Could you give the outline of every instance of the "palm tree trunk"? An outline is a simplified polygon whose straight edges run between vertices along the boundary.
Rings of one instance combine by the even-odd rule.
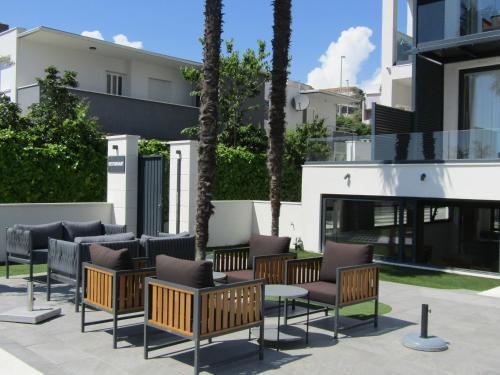
[[[204,53],[203,57],[201,99],[200,114],[199,152],[198,171],[198,196],[196,222],[196,259],[205,259],[209,233],[208,226],[210,217],[213,213],[212,194],[216,160],[217,130],[217,123],[218,115],[217,111],[218,101],[219,68],[222,26],[222,0],[205,0],[205,7]]]
[[[284,109],[286,102],[286,89],[288,70],[287,71],[289,61],[288,54],[291,32],[291,0],[273,0],[274,12],[274,23],[273,30],[274,34],[272,44],[273,53],[271,86],[270,99],[270,119],[269,123],[270,127],[268,158],[268,166],[270,173],[270,195],[272,218],[271,233],[275,236],[279,236],[280,201],[282,181],[283,158],[285,123],[285,114]]]

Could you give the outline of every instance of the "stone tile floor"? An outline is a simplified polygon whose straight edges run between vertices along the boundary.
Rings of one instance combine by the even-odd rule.
[[[473,292],[430,289],[386,282],[380,284],[381,301],[392,306],[392,312],[380,318],[379,326],[376,330],[370,325],[344,331],[336,342],[332,337],[333,318],[317,314],[312,316],[309,346],[301,342],[278,351],[266,347],[264,361],[258,361],[256,340],[248,341],[248,332],[241,332],[214,339],[213,344],[203,344],[201,354],[202,373],[215,374],[250,374],[271,373],[306,374],[500,374],[499,340],[500,336],[500,299],[477,294]],[[53,304],[63,308],[63,316],[35,326],[0,322],[0,359],[8,361],[11,354],[43,374],[192,374],[192,345],[188,343],[152,352],[150,361],[142,358],[142,330],[141,319],[121,321],[119,348],[113,351],[110,324],[105,324],[88,327],[88,332],[80,334],[80,315],[74,312],[73,304],[65,301],[69,296],[67,286],[54,286]],[[429,333],[440,336],[450,342],[450,350],[440,353],[426,353],[409,350],[401,345],[401,339],[407,332],[419,332],[420,308],[421,303],[428,303],[431,309]],[[25,303],[25,279],[17,277],[10,279],[0,278],[0,312]],[[36,285],[36,305],[45,304],[45,285]],[[88,312],[88,319],[109,317],[102,312]],[[160,333],[153,339],[160,343],[173,338]],[[301,333],[305,326],[299,321],[289,329]],[[6,367],[0,363],[0,375]]]

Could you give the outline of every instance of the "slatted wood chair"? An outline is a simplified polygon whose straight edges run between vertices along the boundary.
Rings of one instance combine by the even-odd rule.
[[[144,315],[144,296],[145,286],[144,281],[145,277],[155,275],[155,268],[144,268],[147,263],[147,258],[133,258],[134,269],[128,270],[115,270],[95,265],[87,262],[83,263],[83,277],[82,282],[83,296],[81,304],[81,332],[84,332],[86,326],[109,322],[113,322],[113,348],[117,348],[117,340],[118,320],[140,317]],[[85,322],[85,310],[86,306],[112,314],[113,318],[89,322]]]
[[[223,249],[214,251],[214,271],[226,273],[228,282],[232,282],[245,281],[263,278],[267,284],[285,284],[285,261],[296,258],[296,253],[289,253],[290,238],[286,237],[266,236],[253,234],[250,240],[249,248]]]
[[[328,308],[335,308],[334,338],[338,337],[339,314],[342,307],[353,305],[368,301],[374,301],[374,310],[373,319],[364,321],[346,328],[352,328],[359,325],[373,322],[375,328],[378,324],[379,273],[379,265],[372,263],[373,249],[369,245],[341,244],[327,241],[324,256],[311,258],[292,260],[286,262],[286,283],[299,286],[309,290],[309,301],[324,307],[320,310],[328,314]],[[300,316],[305,314],[297,314],[292,317]],[[289,319],[285,315],[285,320]]]
[[[199,289],[147,277],[145,282],[147,291],[145,299],[144,350],[144,358],[147,359],[149,351],[159,349],[189,340],[194,341],[195,348],[194,373],[199,374],[200,340],[210,340],[215,337],[260,326],[259,345],[259,359],[263,359],[264,303],[264,280],[256,280]],[[179,336],[180,340],[163,345],[150,348],[148,340],[148,326]]]

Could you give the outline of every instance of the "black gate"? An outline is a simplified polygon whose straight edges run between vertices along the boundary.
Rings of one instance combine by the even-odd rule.
[[[138,170],[139,175],[138,184],[138,207],[137,230],[137,235],[140,236],[143,234],[152,235],[156,235],[158,231],[163,231],[163,194],[164,178],[163,173],[164,169],[163,162],[164,164],[163,156],[159,155],[151,155],[147,156],[140,156],[138,160],[139,161]]]

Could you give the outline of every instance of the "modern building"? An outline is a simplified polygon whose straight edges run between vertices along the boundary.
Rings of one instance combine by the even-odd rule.
[[[365,99],[363,103],[362,104],[362,122],[368,125],[371,125],[372,111],[372,110],[375,106],[375,104],[380,104],[381,98],[381,91],[377,92],[365,93]]]
[[[485,0],[415,0],[407,2],[411,25],[407,31],[413,35],[410,58],[413,63],[398,64],[396,44],[383,45],[382,71],[388,73],[383,80],[381,105],[374,105],[372,136],[347,139],[327,139],[311,143],[309,160],[303,168],[302,215],[308,218],[303,240],[306,249],[321,249],[327,239],[345,242],[369,243],[374,245],[375,253],[380,259],[430,266],[440,266],[498,273],[500,258],[500,139],[500,2]],[[383,41],[396,39],[397,0],[383,0]],[[368,145],[370,152],[356,153],[358,144]],[[400,94],[409,88],[409,95]]]
[[[56,66],[60,71],[70,70],[78,73],[79,89],[72,90],[75,94],[88,99],[90,106],[90,114],[98,117],[100,125],[105,132],[112,134],[133,134],[148,138],[157,138],[167,140],[179,139],[181,129],[197,124],[199,110],[195,97],[189,96],[193,87],[181,76],[181,68],[185,66],[200,66],[199,63],[70,33],[45,27],[39,27],[29,30],[18,28],[9,29],[5,24],[0,29],[0,90],[8,95],[24,109],[38,101],[40,93],[36,78],[45,76],[44,70],[50,65]]]
[[[336,117],[339,106],[347,106],[357,102],[357,100],[347,95],[334,92],[328,89],[315,89],[311,86],[297,81],[289,80],[287,83],[287,100],[285,110],[286,128],[292,130],[299,125],[312,122],[315,118],[322,119],[329,130],[333,132],[336,128]],[[269,103],[270,82],[265,84],[265,100]]]

